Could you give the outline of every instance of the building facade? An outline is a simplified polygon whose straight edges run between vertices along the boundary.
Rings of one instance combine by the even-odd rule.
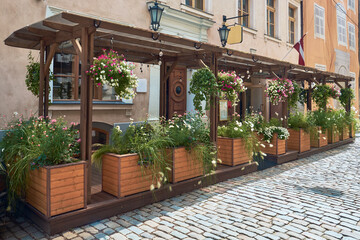
[[[238,23],[244,26],[243,31],[243,42],[239,44],[227,45],[226,47],[293,63],[298,63],[298,53],[291,48],[301,37],[302,20],[301,0],[229,0],[225,1],[215,0],[158,0],[159,4],[165,8],[160,25],[160,32],[209,43],[221,46],[218,29],[222,24],[223,15],[231,17],[248,14],[247,17],[230,20],[226,24]],[[99,17],[105,20],[146,29],[150,29],[150,19],[148,8],[154,1],[139,0],[125,1],[127,0],[101,2],[93,0],[87,1],[55,0],[27,0],[15,1],[5,0],[1,9],[0,19],[6,24],[0,33],[0,38],[4,39],[14,31],[25,25],[36,22],[64,11],[91,16]],[[139,78],[139,85],[135,99],[124,101],[117,98],[110,87],[95,88],[93,121],[112,125],[116,123],[127,122],[131,118],[138,122],[148,119],[157,119],[159,115],[159,101],[160,69],[159,65],[151,65],[144,63],[137,63],[136,73]],[[26,88],[24,81],[26,70],[28,50],[8,47],[3,44],[0,47],[0,55],[7,57],[1,59],[0,67],[2,88],[0,88],[0,114],[10,116],[14,112],[26,115],[36,113],[38,101]],[[65,116],[66,121],[79,122],[79,105],[81,79],[79,66],[80,62],[78,56],[69,54],[63,51],[65,45],[60,45],[54,58],[50,68],[54,75],[54,80],[51,84],[49,114],[53,117]],[[252,105],[255,111],[268,111],[268,103],[263,91],[266,80],[264,76],[258,75],[251,78],[252,85],[262,88],[249,86],[247,93],[247,105]],[[195,70],[180,65],[169,79],[171,85],[172,78],[175,82],[180,79],[184,87],[182,91],[183,110],[193,111],[192,96],[188,92],[191,76]],[[306,60],[308,65],[322,64],[327,66],[327,52],[316,57],[317,51],[310,51],[312,43],[309,39],[305,41]],[[327,70],[342,72],[340,65],[336,65],[334,60]],[[311,18],[304,13],[305,20],[304,29],[308,28]],[[351,58],[353,50],[340,45],[338,51],[348,50]],[[303,12],[314,11],[307,2]],[[349,72],[358,72],[351,62]],[[39,52],[33,51],[34,58],[39,60]],[[356,27],[354,36],[358,36]],[[354,47],[357,49],[357,40]],[[327,2],[319,0],[314,2]]]
[[[350,84],[356,95],[355,105],[358,109],[359,95],[359,77],[358,22],[358,1],[354,0],[309,0],[303,1],[304,17],[304,34],[307,33],[304,39],[305,62],[307,66],[314,67],[318,69],[338,73],[344,75],[353,77],[354,81]],[[336,101],[333,106],[337,107],[341,107]]]

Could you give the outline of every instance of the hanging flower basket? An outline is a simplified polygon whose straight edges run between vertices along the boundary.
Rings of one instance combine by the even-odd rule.
[[[129,99],[134,98],[136,94],[134,90],[137,86],[137,78],[133,71],[135,67],[134,63],[126,61],[123,55],[119,55],[115,50],[111,50],[107,53],[104,49],[104,53],[98,57],[94,58],[93,65],[90,66],[90,71],[86,72],[93,78],[95,82],[98,86],[107,85],[114,88],[116,94],[121,98],[125,99]]]
[[[222,71],[218,73],[218,79],[219,87],[224,96],[227,100],[231,101],[234,106],[239,100],[239,96],[238,98],[239,93],[246,91],[246,87],[244,86],[243,81],[239,76],[237,76],[235,71],[231,72],[226,72]]]
[[[274,79],[270,81],[269,80],[267,88],[265,91],[267,97],[269,97],[271,104],[272,102],[275,106],[276,105],[281,102],[285,102],[294,92],[294,87],[292,81],[288,79]]]

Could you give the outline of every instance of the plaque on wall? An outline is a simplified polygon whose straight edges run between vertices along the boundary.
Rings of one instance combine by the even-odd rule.
[[[220,111],[219,115],[220,121],[227,121],[228,119],[228,105],[227,100],[220,100],[219,103],[219,113]]]

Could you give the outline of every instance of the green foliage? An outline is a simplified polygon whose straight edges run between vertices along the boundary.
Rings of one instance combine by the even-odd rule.
[[[261,130],[264,123],[264,118],[262,114],[253,112],[251,114],[247,114],[245,117],[245,122],[246,122],[251,125],[251,126],[254,130],[255,131],[259,132]]]
[[[26,75],[25,82],[28,90],[31,91],[34,96],[38,97],[39,96],[39,92],[40,72],[40,64],[39,62],[35,62],[33,57],[32,56],[30,51],[28,57],[29,63],[26,67],[27,70]],[[54,78],[52,73],[50,73],[49,80],[49,81],[53,81]],[[50,91],[50,87],[49,85],[49,89]]]
[[[287,129],[282,127],[276,126],[271,126],[267,125],[263,127],[263,129],[259,132],[264,136],[263,140],[269,142],[270,142],[276,132],[278,134],[278,138],[281,140],[285,140],[288,139],[289,135],[289,133]]]
[[[295,81],[291,83],[293,83],[294,90],[293,94],[290,95],[288,99],[288,107],[291,108],[295,108],[297,105],[297,101],[298,103],[300,99],[300,95],[302,91],[302,90],[298,84]]]
[[[74,124],[69,128],[64,120],[60,119],[56,120],[32,117],[29,119],[19,119],[10,123],[10,130],[0,143],[1,155],[6,166],[9,179],[8,193],[9,199],[9,203],[13,205],[16,198],[20,196],[26,189],[28,175],[30,170],[45,166],[57,165],[76,161],[73,156],[79,154],[79,147],[78,130],[74,129]]]
[[[310,126],[306,116],[302,113],[301,112],[297,112],[295,113],[290,115],[288,119],[288,124],[289,128],[296,130],[304,129],[305,132],[309,132],[310,128]]]
[[[205,111],[209,109],[209,102],[211,105],[211,96],[217,96],[218,94],[218,87],[219,87],[215,76],[211,71],[209,68],[203,68],[198,70],[193,74],[192,79],[190,83],[190,90],[189,92],[195,95],[193,101],[195,108],[201,112],[203,111],[201,103],[203,101],[207,102],[206,103]]]
[[[312,97],[315,102],[319,108],[319,109],[324,110],[326,109],[326,106],[328,102],[328,99],[331,97],[335,99],[339,97],[340,96],[340,92],[333,87],[331,87],[328,85],[317,85],[314,89],[312,95]]]
[[[354,91],[350,88],[343,88],[340,90],[341,96],[340,94],[339,100],[341,104],[345,109],[347,107],[345,106],[349,103],[350,105],[352,101],[355,97]]]
[[[299,96],[299,103],[303,105],[307,103],[307,101],[309,89],[301,89]]]

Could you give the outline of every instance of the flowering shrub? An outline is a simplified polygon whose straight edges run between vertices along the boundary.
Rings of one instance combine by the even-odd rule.
[[[330,96],[331,97],[335,99],[339,98],[341,94],[340,92],[341,91],[337,89],[333,86],[331,86],[329,90]]]
[[[262,133],[264,137],[263,140],[267,142],[270,142],[273,137],[274,134],[277,133],[280,140],[284,140],[288,139],[290,134],[289,133],[287,129],[282,127],[274,126],[268,126],[270,127],[266,127],[261,131],[261,135]]]
[[[132,62],[127,62],[123,55],[119,55],[116,51],[111,50],[107,53],[104,49],[104,53],[97,58],[94,58],[93,64],[90,66],[90,70],[88,73],[94,80],[98,86],[104,85],[108,85],[114,88],[115,92],[120,98],[129,99],[135,97],[136,94],[134,90],[137,86],[137,78],[133,71],[135,66]]]
[[[270,102],[274,104],[278,104],[280,102],[285,102],[287,98],[289,98],[294,92],[294,87],[292,81],[288,79],[272,79],[272,80],[268,82],[268,85],[266,91],[265,89],[266,96],[270,97]]]
[[[73,157],[79,153],[79,146],[80,140],[74,123],[69,127],[63,119],[45,119],[42,117],[32,117],[28,119],[19,118],[9,124],[9,130],[0,144],[1,154],[6,166],[9,178],[9,203],[13,204],[15,199],[20,195],[25,188],[29,170],[38,168],[44,166],[56,165],[76,161]]]
[[[246,87],[244,86],[243,81],[239,76],[237,76],[235,71],[231,72],[226,72],[222,71],[218,73],[218,81],[220,90],[224,93],[227,99],[227,100],[231,101],[233,105],[237,105],[235,104],[239,101],[238,94],[242,92],[246,91]]]

